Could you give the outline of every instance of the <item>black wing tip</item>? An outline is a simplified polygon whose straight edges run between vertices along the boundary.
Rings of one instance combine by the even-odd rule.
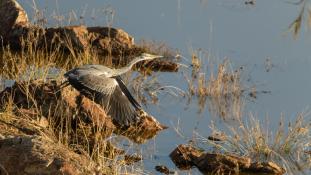
[[[120,76],[116,76],[115,78],[121,90],[125,95],[134,107],[136,110],[140,110],[142,108],[141,106],[135,99],[131,94],[124,83],[121,77]]]

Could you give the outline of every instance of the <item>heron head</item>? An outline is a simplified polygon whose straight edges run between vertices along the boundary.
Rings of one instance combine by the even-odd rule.
[[[154,55],[146,53],[142,53],[140,57],[141,59],[146,60],[151,60],[157,58],[162,58],[163,56],[158,55]]]

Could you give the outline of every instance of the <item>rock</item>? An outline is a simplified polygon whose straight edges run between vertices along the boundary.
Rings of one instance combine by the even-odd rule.
[[[65,103],[68,104],[69,109],[73,111],[77,111],[75,116],[81,118],[85,121],[90,121],[96,126],[100,128],[106,128],[103,130],[107,131],[107,136],[111,136],[110,135],[116,128],[111,119],[106,113],[102,107],[89,99],[83,96],[80,96],[79,92],[69,87],[62,89],[62,97]]]
[[[46,137],[40,136],[22,136],[6,139],[0,140],[0,154],[1,174],[17,174],[15,175],[24,174],[65,174],[69,175],[84,174],[90,174],[94,173],[95,163],[85,156],[77,154],[69,150],[64,146]]]
[[[109,27],[88,27],[87,29],[89,33],[90,42],[93,50],[94,51],[98,53],[98,55],[105,56],[110,55],[108,56],[113,56],[112,58],[114,59],[119,58],[124,56],[124,53],[128,52],[133,49],[134,45],[134,38],[127,33],[123,30]],[[113,62],[117,62],[121,60],[112,60]]]
[[[82,25],[80,26],[69,26],[54,28],[48,28],[45,30],[45,34],[43,37],[43,41],[47,43],[47,46],[59,47],[59,45],[62,49],[66,49],[69,51],[79,51],[77,52],[85,51],[89,46],[89,40],[88,31],[86,27]]]
[[[98,37],[92,40],[99,40],[105,38],[109,38],[117,44],[124,48],[132,48],[134,45],[134,38],[128,34],[128,33],[121,29],[119,29],[108,27],[88,27],[87,29],[89,33],[96,34],[94,35]],[[104,47],[105,49],[105,45],[103,45]]]
[[[9,45],[11,49],[20,51],[22,47],[26,43],[23,43],[23,38],[30,38],[30,42],[31,41],[35,39],[34,35],[36,35],[41,32],[42,32],[43,29],[37,26],[32,25],[29,21],[26,13],[24,9],[20,6],[18,2],[14,0],[1,0],[0,3],[0,17],[1,15],[0,22],[0,40],[1,44],[0,47],[4,46],[5,47]],[[26,45],[29,44],[28,42]],[[30,37],[28,36],[31,35]]]
[[[199,157],[203,154],[203,152],[198,150],[191,146],[184,145],[180,145],[172,151],[169,156],[170,156],[171,159],[179,169],[186,170],[190,169],[193,166],[195,166],[194,158],[195,159]]]
[[[194,156],[193,161],[196,166],[200,171],[205,173],[216,172],[232,173],[238,173],[241,169],[245,169],[249,168],[251,164],[251,160],[250,158],[238,156],[230,154],[207,153],[206,153],[205,153],[200,156],[196,158]]]
[[[286,172],[283,168],[272,162],[255,162],[253,163],[252,163],[250,167],[245,171],[250,172],[254,172],[252,173],[261,172],[267,174],[271,174],[280,175],[285,173]]]
[[[18,30],[21,28],[24,28],[29,26],[29,21],[26,13],[22,7],[21,7],[17,1],[13,0],[1,0],[0,3],[0,17],[1,15],[0,22],[0,36],[4,38],[8,37],[13,31]]]
[[[129,128],[122,129],[118,129],[114,132],[120,134],[121,134],[128,137],[128,138],[137,143],[143,143],[148,140],[154,137],[161,131],[168,128],[168,127],[161,124],[152,116],[146,113],[145,111],[141,110],[139,111],[138,111],[141,118],[139,122],[135,125],[130,126]],[[119,128],[121,127],[116,127]]]
[[[251,163],[251,159],[247,157],[237,156],[238,155],[228,154],[210,153],[201,151],[197,149],[190,145],[179,145],[170,155],[170,157],[177,167],[181,169],[189,169],[195,165],[202,173],[207,174],[213,173],[228,174],[239,174],[239,172],[244,173],[250,172],[255,173],[262,173],[275,174],[277,175],[285,173],[285,170],[272,162],[257,162]]]
[[[40,47],[53,49],[61,46],[61,49],[73,54],[90,51],[95,52],[100,58],[104,58],[108,55],[119,59],[121,55],[123,55],[134,47],[134,41],[133,37],[121,29],[112,28],[106,27],[87,27],[82,25],[80,26],[67,26],[55,28],[49,28],[45,29],[43,33],[40,37],[39,42]]]
[[[169,170],[169,168],[163,165],[157,165],[156,167],[155,165],[155,170],[163,174],[167,174],[165,175],[172,174],[176,174],[174,172]]]

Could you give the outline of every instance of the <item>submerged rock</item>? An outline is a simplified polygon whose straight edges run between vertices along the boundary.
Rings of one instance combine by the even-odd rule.
[[[208,153],[204,153],[198,157],[193,159],[195,166],[197,166],[200,171],[206,173],[212,172],[237,173],[242,169],[246,169],[250,167],[251,163],[251,159],[246,157],[237,156],[237,155],[228,154]]]
[[[267,174],[273,174],[280,175],[285,173],[285,170],[283,168],[272,162],[253,162],[249,168],[244,171],[255,173],[259,172]]]
[[[124,129],[120,129],[116,130],[116,133],[121,134],[128,137],[129,138],[133,141],[137,143],[144,143],[145,141],[150,139],[154,137],[160,131],[168,128],[167,126],[163,125],[157,121],[154,117],[148,114],[142,110],[138,111],[141,118],[139,122],[135,125],[133,125],[128,128]]]
[[[163,174],[169,175],[170,174],[175,174],[175,172],[174,171],[170,171],[169,168],[163,165],[157,165],[156,167],[155,165],[155,170]]]
[[[172,151],[169,156],[170,156],[171,159],[179,169],[185,170],[189,169],[195,165],[194,159],[198,158],[199,157],[203,154],[203,152],[191,146],[184,145],[180,145]]]
[[[250,172],[254,173],[263,174],[261,173],[273,174],[277,175],[285,173],[285,170],[276,164],[272,162],[251,162],[251,159],[247,157],[244,157],[231,154],[226,154],[212,153],[204,152],[193,147],[189,145],[179,145],[175,150],[171,152],[170,156],[172,160],[178,168],[183,169],[189,169],[194,166],[198,168],[202,173],[207,174],[213,173],[228,174],[239,174],[239,172],[244,173]]]

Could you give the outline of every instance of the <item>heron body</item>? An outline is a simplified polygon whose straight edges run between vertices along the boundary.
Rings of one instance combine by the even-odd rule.
[[[64,75],[67,79],[68,83],[86,97],[103,106],[104,108],[114,121],[123,126],[128,126],[138,121],[139,117],[137,111],[141,109],[141,106],[130,93],[120,76],[125,73],[129,71],[137,62],[144,60],[149,60],[161,57],[156,55],[146,54],[142,54],[141,56],[137,57],[133,60],[126,66],[122,68],[118,69],[114,69],[101,65],[97,65],[91,64],[82,66],[68,71]]]

